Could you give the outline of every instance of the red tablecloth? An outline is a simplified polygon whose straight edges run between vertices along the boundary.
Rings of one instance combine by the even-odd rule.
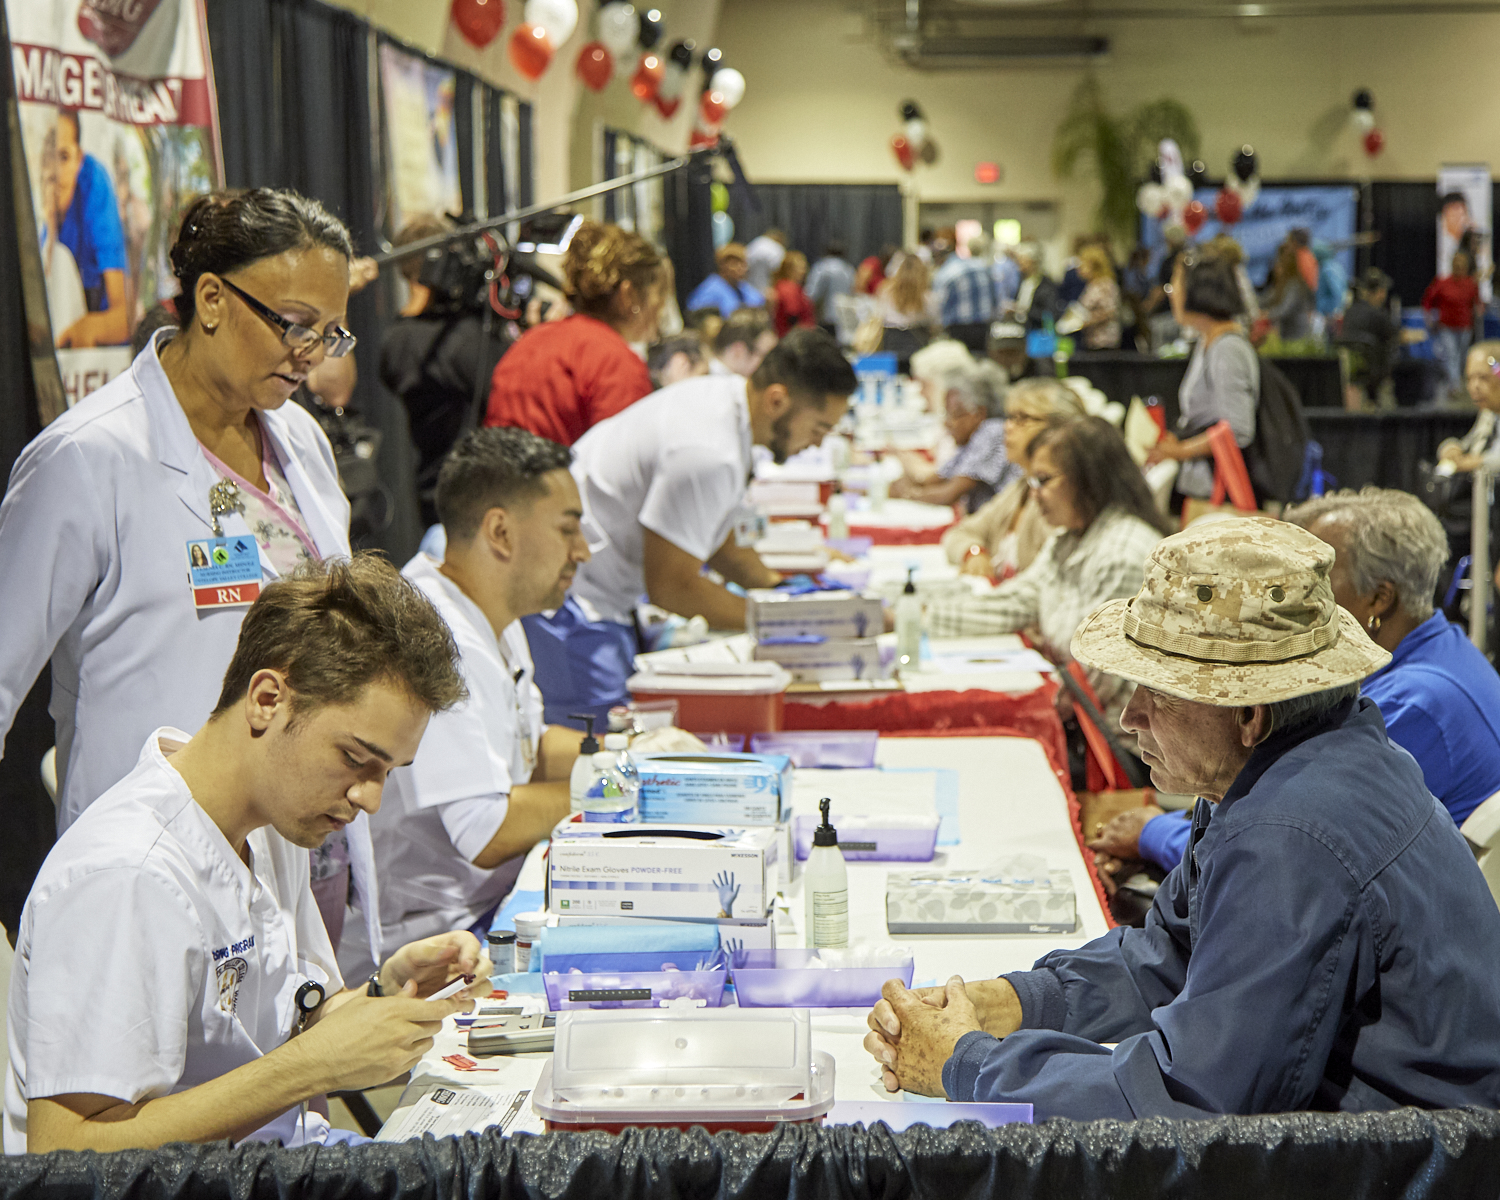
[[[850,534],[854,537],[869,537],[875,545],[935,545],[940,543],[943,534],[949,526],[918,529],[906,527],[889,527],[860,525],[850,522]]]

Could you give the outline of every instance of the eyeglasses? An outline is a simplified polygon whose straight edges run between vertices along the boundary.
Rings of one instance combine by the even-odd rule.
[[[1046,417],[1034,414],[1017,412],[1015,413],[1007,413],[1003,419],[1008,423],[1044,423],[1047,419]]]
[[[1056,474],[1036,475],[1035,474],[1027,476],[1027,484],[1034,491],[1040,492],[1049,484],[1057,479],[1062,478],[1061,474]]]
[[[320,341],[328,357],[336,358],[345,356],[356,346],[357,338],[349,331],[337,326],[332,333],[320,334],[315,329],[290,321],[250,295],[227,279],[220,276],[221,282],[252,310],[280,331],[283,344],[300,353],[307,353]]]

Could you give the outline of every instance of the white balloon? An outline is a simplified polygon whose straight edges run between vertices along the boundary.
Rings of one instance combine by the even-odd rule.
[[[1166,194],[1163,185],[1148,181],[1137,190],[1137,207],[1145,215],[1152,218],[1158,217],[1167,204]]]
[[[633,5],[628,3],[609,3],[599,9],[597,23],[598,38],[617,61],[622,61],[634,48],[639,36],[639,18]]]
[[[669,102],[677,99],[683,94],[687,73],[685,68],[674,60],[667,58],[664,63],[664,74],[657,94],[660,99]]]
[[[1250,180],[1245,182],[1239,189],[1243,207],[1246,211],[1255,204],[1260,192],[1260,181],[1258,176],[1253,176]]]
[[[555,47],[562,48],[577,27],[579,15],[576,0],[526,0],[524,11],[524,22],[544,28]]]
[[[1193,200],[1193,185],[1185,176],[1179,174],[1167,179],[1162,186],[1165,192],[1167,203],[1175,210],[1180,210]]]
[[[1362,133],[1366,133],[1375,128],[1376,118],[1373,112],[1369,109],[1358,108],[1353,110],[1353,122],[1358,130]]]
[[[915,118],[905,122],[903,126],[903,133],[913,150],[920,151],[927,139],[929,132],[927,122],[921,118]]]
[[[732,109],[743,99],[746,88],[746,82],[741,72],[733,68],[721,68],[713,74],[710,84],[710,89],[721,94],[727,107]]]

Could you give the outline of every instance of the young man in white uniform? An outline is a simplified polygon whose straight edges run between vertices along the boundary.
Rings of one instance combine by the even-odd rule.
[[[745,600],[701,575],[705,563],[729,581],[747,587],[771,587],[782,581],[736,533],[735,525],[753,468],[752,445],[766,446],[777,463],[820,441],[842,418],[857,381],[833,337],[820,329],[796,329],[772,349],[750,377],[708,376],[686,380],[654,393],[589,430],[575,446],[573,472],[583,494],[585,509],[608,537],[608,544],[579,569],[574,591],[608,620],[630,625],[643,595],[660,608],[688,617],[702,614],[717,630],[745,627]]]
[[[485,428],[470,433],[450,452],[439,473],[435,502],[447,538],[441,559],[420,552],[402,570],[445,618],[458,644],[469,700],[432,720],[413,764],[392,773],[385,804],[370,820],[381,879],[381,925],[384,944],[396,945],[451,929],[471,928],[482,937],[497,906],[511,888],[526,853],[569,813],[568,777],[580,747],[578,731],[544,724],[543,706],[521,617],[561,605],[579,564],[589,560],[579,491],[569,470],[571,452],[565,447],[518,428]],[[340,963],[351,973],[365,966],[356,930],[340,947]]]
[[[63,1148],[109,1150],[227,1138],[307,1142],[327,1139],[328,1123],[302,1105],[320,1092],[376,1086],[408,1070],[427,1048],[443,1017],[468,1006],[468,995],[431,1003],[419,999],[464,974],[487,994],[489,963],[472,934],[452,933],[398,949],[369,984],[345,990],[309,886],[309,849],[362,812],[375,812],[388,771],[412,760],[430,716],[464,697],[452,638],[432,607],[382,559],[311,564],[266,587],[246,616],[215,713],[195,736],[160,727],[148,739],[135,769],[90,806],[65,833],[43,865],[23,912],[9,997],[3,1145],[8,1154]]]

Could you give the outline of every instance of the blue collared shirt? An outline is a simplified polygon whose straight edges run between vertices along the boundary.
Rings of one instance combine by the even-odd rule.
[[[938,269],[933,280],[933,289],[937,298],[941,323],[946,327],[989,322],[993,316],[997,301],[997,289],[990,262],[953,255]]]
[[[765,297],[747,283],[733,285],[715,272],[702,281],[689,296],[686,308],[688,313],[705,308],[717,308],[722,317],[727,317],[740,306],[759,307],[765,304]]]
[[[1380,708],[1390,739],[1417,759],[1427,787],[1460,826],[1479,804],[1500,790],[1500,676],[1460,629],[1438,611],[1398,642],[1389,664],[1363,681],[1362,692]],[[1189,839],[1189,822],[1175,813],[1153,818],[1142,830],[1139,847],[1142,857],[1169,870],[1180,862]]]
[[[1326,718],[1274,734],[1255,750],[1219,805],[1198,802],[1189,853],[1161,886],[1143,929],[1119,928],[1079,949],[1053,952],[1029,971],[1008,975],[1022,1002],[1022,1029],[1001,1041],[979,1032],[963,1035],[943,1071],[950,1099],[1033,1102],[1037,1118],[1128,1119],[1322,1110],[1365,1111],[1399,1107],[1500,1106],[1500,913],[1459,830],[1425,787],[1415,761],[1389,741],[1377,707],[1365,699],[1345,702]]]

